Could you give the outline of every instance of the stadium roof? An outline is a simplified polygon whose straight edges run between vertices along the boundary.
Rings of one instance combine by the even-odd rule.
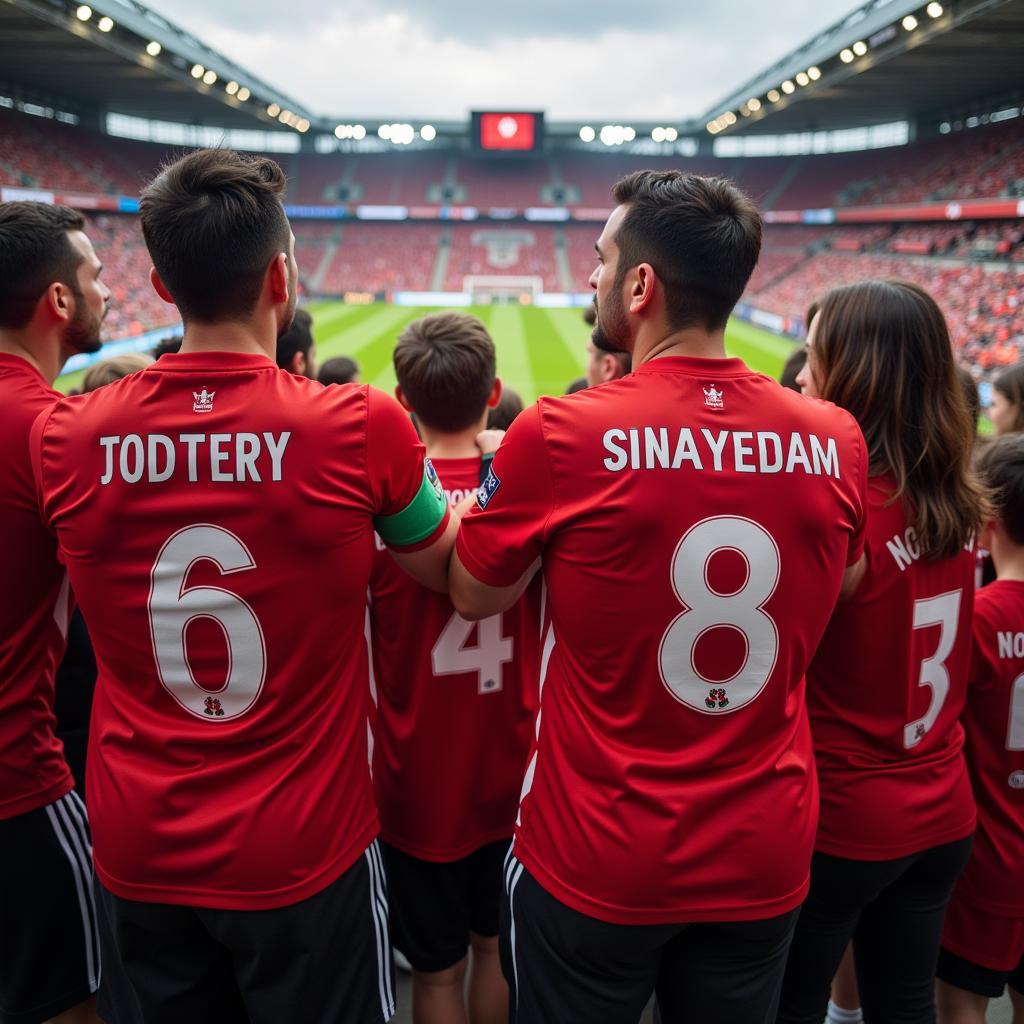
[[[901,120],[975,113],[981,101],[1019,105],[1024,95],[1024,0],[871,0],[745,84],[708,111],[705,119],[712,134],[744,132],[797,132],[871,125]]]
[[[277,88],[261,80],[135,0],[91,0],[86,4],[71,0],[0,0],[0,87],[21,99],[63,105],[70,113],[104,112],[108,110],[149,119],[240,128],[285,127],[266,111],[272,102],[298,119],[314,117]],[[236,86],[229,94],[229,82]]]

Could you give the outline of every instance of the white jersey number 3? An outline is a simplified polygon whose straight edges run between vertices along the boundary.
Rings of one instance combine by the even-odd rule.
[[[202,523],[178,531],[165,542],[152,569],[148,609],[154,653],[161,682],[178,704],[196,717],[210,721],[226,721],[240,717],[250,710],[262,690],[266,672],[266,649],[261,626],[248,602],[229,590],[214,586],[187,587],[189,573],[198,561],[211,561],[223,576],[255,569],[255,563],[246,545],[227,529]],[[188,659],[185,634],[190,623],[204,617],[219,625],[227,645],[227,679],[216,693],[198,685]]]
[[[957,633],[962,592],[958,590],[914,602],[913,628],[917,630],[936,625],[940,627],[938,646],[933,656],[922,659],[918,687],[927,686],[931,692],[929,707],[923,716],[905,725],[904,730],[904,748],[910,749],[917,745],[933,727],[949,693],[950,679],[945,663],[952,652]]]
[[[659,662],[663,683],[677,700],[702,713],[717,714],[735,711],[757,698],[770,678],[777,660],[779,643],[776,623],[763,608],[777,587],[780,571],[780,555],[774,539],[761,525],[742,517],[724,516],[707,518],[691,527],[681,540],[672,559],[671,576],[674,591],[686,610],[675,618],[661,640]],[[694,659],[699,640],[717,627],[729,627],[739,633],[746,648],[741,666],[727,679],[710,679],[700,673]],[[738,553],[747,565],[747,576],[740,589],[727,595],[713,590],[708,580],[708,565],[715,553],[728,550]]]

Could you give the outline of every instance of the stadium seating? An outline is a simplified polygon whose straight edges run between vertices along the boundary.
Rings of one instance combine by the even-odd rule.
[[[564,287],[558,275],[555,248],[555,229],[549,226],[525,225],[506,226],[500,225],[459,225],[452,229],[450,246],[444,286],[446,290],[462,291],[464,278],[469,275],[483,275],[536,276],[542,278],[544,291],[563,291]]]
[[[347,291],[382,292],[396,290],[426,290],[430,288],[443,229],[435,225],[373,224],[355,222],[345,224],[340,230],[340,242],[324,274],[318,290],[324,294],[337,295]]]

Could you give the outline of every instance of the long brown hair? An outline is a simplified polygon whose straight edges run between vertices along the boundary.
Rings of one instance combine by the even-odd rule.
[[[910,282],[875,280],[834,288],[809,309],[808,322],[817,314],[814,354],[818,368],[817,386],[821,396],[850,411],[859,423],[869,448],[869,476],[891,475],[896,483],[892,500],[903,499],[925,558],[951,557],[967,543],[991,512],[986,492],[971,467],[974,432],[955,366],[947,325],[939,307],[926,291]]]

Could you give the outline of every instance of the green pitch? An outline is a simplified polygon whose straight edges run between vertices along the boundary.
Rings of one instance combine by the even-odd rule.
[[[580,309],[544,309],[514,306],[477,306],[467,309],[486,323],[496,343],[499,374],[507,386],[517,391],[528,405],[539,395],[561,395],[571,381],[583,375],[586,344],[589,334]],[[332,302],[317,302],[308,307],[314,318],[318,363],[337,355],[348,355],[359,363],[362,381],[390,391],[396,385],[390,357],[398,335],[406,324],[434,310],[422,307],[400,307],[382,304],[361,306]],[[727,333],[728,354],[741,357],[751,367],[776,378],[786,357],[793,349],[793,343],[744,322],[731,321]],[[84,370],[58,378],[57,387],[63,391],[79,386]]]

